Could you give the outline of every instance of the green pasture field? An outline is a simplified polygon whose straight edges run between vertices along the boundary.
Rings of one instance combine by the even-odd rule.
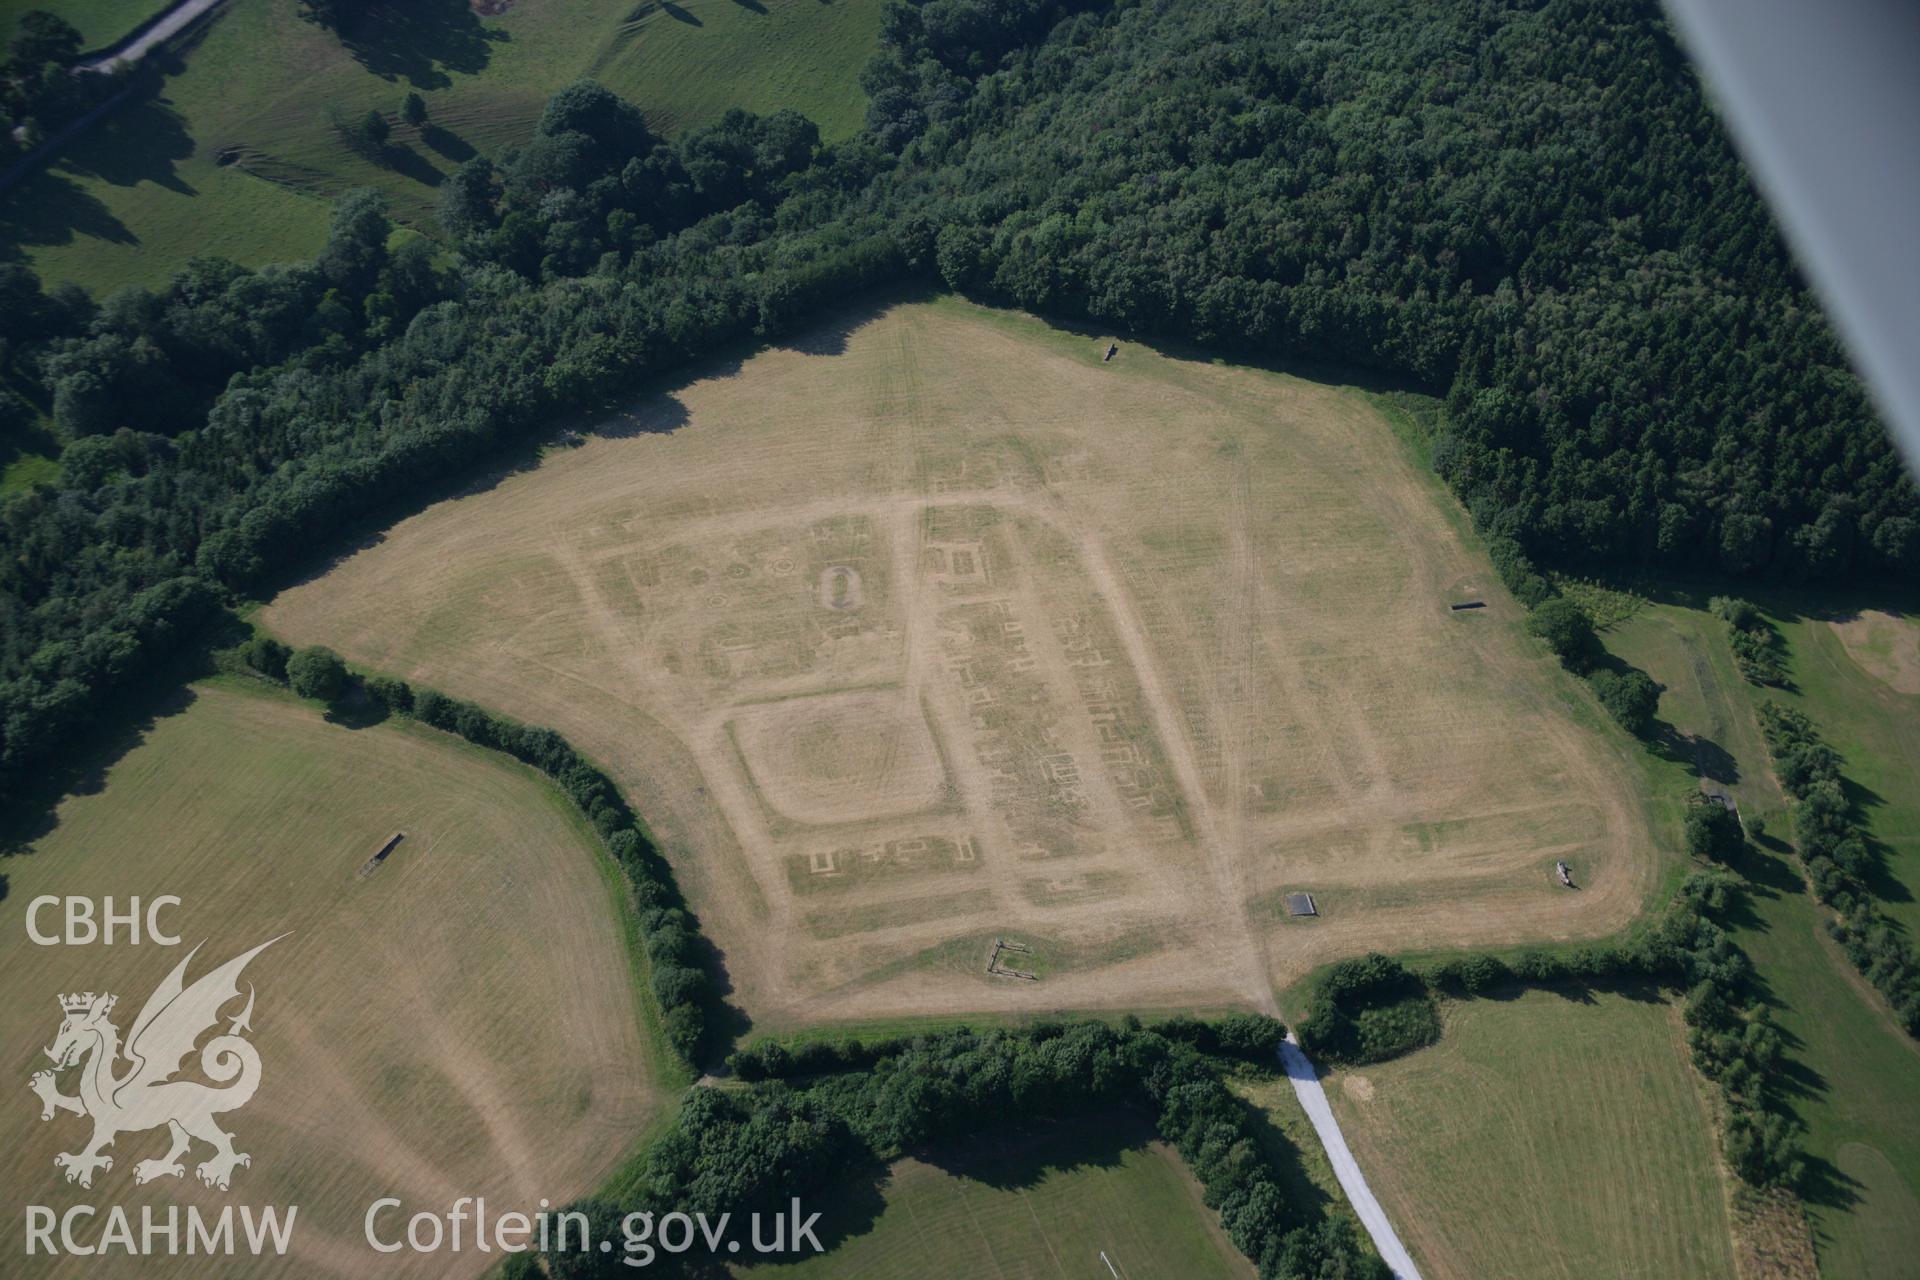
[[[205,31],[182,48],[157,100],[132,104],[72,144],[48,168],[0,198],[0,244],[16,244],[49,284],[67,278],[104,293],[125,284],[158,285],[194,255],[217,254],[250,265],[309,258],[324,238],[328,201],[342,190],[369,185],[386,190],[401,221],[430,231],[437,185],[471,154],[496,154],[528,137],[548,94],[582,76],[592,76],[642,107],[654,128],[668,132],[711,121],[733,105],[764,112],[792,106],[815,120],[828,140],[857,131],[865,108],[857,73],[876,46],[880,0],[721,0],[605,5],[582,0],[544,0],[507,6],[498,16],[480,18],[461,0],[382,7],[351,47],[297,16],[296,0],[230,0]],[[330,109],[357,117],[372,108],[393,118],[392,166],[379,167],[348,149],[327,120]],[[425,97],[431,121],[421,130],[399,122],[397,112],[409,90]]]
[[[81,33],[84,50],[94,50],[108,47],[167,7],[167,0],[0,0],[0,40],[10,40],[22,15],[34,10],[51,12],[71,23]]]
[[[1428,1280],[1597,1280],[1601,1277],[1731,1277],[1734,1273],[1725,1187],[1716,1150],[1708,1090],[1687,1067],[1682,1024],[1670,1004],[1608,993],[1576,998],[1536,990],[1511,998],[1449,1004],[1445,1034],[1438,1044],[1398,1060],[1329,1075],[1326,1090],[1361,1166]]]
[[[1254,1269],[1224,1235],[1194,1179],[1171,1149],[1151,1139],[1144,1125],[1126,1116],[1061,1125],[1034,1136],[979,1141],[957,1151],[895,1162],[880,1185],[881,1204],[863,1204],[869,1221],[830,1241],[829,1252],[796,1265],[740,1270],[742,1276],[803,1280],[894,1280],[898,1277],[994,1277],[998,1279],[1108,1277],[1102,1251],[1121,1280],[1251,1278]],[[852,1194],[840,1204],[839,1220],[868,1197]]]
[[[1758,600],[1781,624],[1794,691],[1758,690],[1740,677],[1724,638],[1724,625],[1695,602],[1655,604],[1607,634],[1608,648],[1665,684],[1660,713],[1682,737],[1682,755],[1714,766],[1748,820],[1761,817],[1768,830],[1745,874],[1758,883],[1735,937],[1754,961],[1789,1045],[1790,1110],[1804,1123],[1813,1180],[1804,1194],[1820,1271],[1831,1280],[1908,1274],[1920,1247],[1920,1046],[1898,1029],[1886,1007],[1824,932],[1829,913],[1811,898],[1792,850],[1789,811],[1774,779],[1751,707],[1761,695],[1803,707],[1845,759],[1846,776],[1873,792],[1864,812],[1890,849],[1887,909],[1905,922],[1914,920],[1906,886],[1913,884],[1912,820],[1920,775],[1900,772],[1915,726],[1893,691],[1878,692],[1870,675],[1851,663],[1829,624],[1802,599],[1787,601],[1764,596]]]
[[[446,1261],[413,1254],[384,1260],[362,1242],[365,1208],[385,1194],[442,1206],[447,1188],[529,1208],[542,1195],[558,1203],[600,1187],[666,1114],[666,1088],[685,1082],[646,1024],[624,884],[589,827],[559,791],[526,767],[407,722],[352,729],[324,720],[317,708],[249,680],[198,682],[85,792],[69,798],[1,864],[10,889],[0,907],[0,956],[12,997],[0,1019],[5,1074],[21,1095],[0,1117],[0,1137],[9,1153],[4,1190],[12,1204],[170,1204],[211,1198],[190,1167],[211,1153],[197,1146],[181,1179],[134,1185],[135,1164],[165,1152],[165,1132],[123,1132],[88,1190],[64,1182],[53,1157],[84,1145],[85,1122],[64,1114],[46,1123],[24,1087],[59,1025],[61,992],[111,990],[124,1036],[153,988],[198,944],[188,980],[273,937],[243,976],[256,993],[251,1037],[262,1062],[258,1093],[221,1120],[253,1163],[235,1172],[232,1193],[239,1203],[300,1205],[292,1254],[240,1264],[187,1257],[117,1269],[71,1255],[30,1275],[428,1275]],[[34,946],[22,918],[40,895],[151,900],[166,893],[182,900],[160,918],[182,945]],[[0,1252],[20,1258],[22,1218],[15,1212],[0,1227]],[[397,831],[405,838],[371,871],[368,860]]]
[[[0,495],[26,490],[41,482],[52,483],[57,481],[60,471],[59,463],[54,459],[38,453],[21,453],[9,457],[0,471]]]

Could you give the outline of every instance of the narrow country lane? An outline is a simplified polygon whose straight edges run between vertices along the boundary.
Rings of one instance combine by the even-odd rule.
[[[1338,1122],[1332,1112],[1316,1070],[1299,1045],[1291,1031],[1280,1047],[1280,1059],[1298,1098],[1319,1135],[1340,1184],[1376,1248],[1398,1280],[1420,1280],[1420,1273],[1373,1193],[1345,1141]]]

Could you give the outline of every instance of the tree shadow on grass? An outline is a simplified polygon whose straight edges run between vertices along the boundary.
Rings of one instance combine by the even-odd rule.
[[[11,261],[20,259],[22,246],[68,245],[81,236],[115,244],[138,245],[139,237],[93,194],[61,173],[42,171],[12,189],[0,204],[0,254]]]
[[[343,47],[370,72],[389,81],[404,79],[415,88],[443,88],[453,83],[449,73],[476,74],[484,70],[491,59],[492,43],[509,39],[506,32],[484,26],[466,0],[409,0],[404,4],[389,4],[368,10],[340,37]]]
[[[874,1163],[850,1171],[848,1176],[819,1194],[817,1206],[811,1198],[805,1202],[806,1212],[818,1211],[821,1217],[812,1229],[824,1254],[833,1254],[845,1244],[874,1230],[886,1208],[885,1188],[890,1185],[890,1172],[886,1165]],[[718,1268],[712,1272],[697,1272],[702,1276],[743,1276],[778,1275],[786,1264],[803,1263],[820,1256],[810,1245],[785,1254],[755,1254],[751,1270],[739,1272]],[[737,1262],[738,1258],[722,1258],[717,1260]]]
[[[922,281],[908,280],[878,290],[845,306],[822,310],[814,315],[795,333],[775,340],[771,345],[778,349],[795,351],[806,355],[827,357],[845,354],[851,335],[897,307],[930,300],[939,292]]]
[[[451,131],[437,124],[430,123],[423,126],[420,131],[421,140],[427,147],[448,160],[457,163],[463,163],[478,154],[477,149]]]
[[[1115,1110],[1096,1117],[1085,1117],[1029,1127],[997,1129],[973,1139],[913,1153],[916,1159],[947,1172],[999,1190],[1026,1190],[1037,1186],[1053,1172],[1069,1172],[1085,1168],[1117,1169],[1127,1152],[1143,1146],[1157,1137],[1150,1122],[1138,1112]]]
[[[403,143],[388,142],[381,147],[379,155],[381,165],[390,171],[431,188],[440,186],[446,176],[422,155],[411,147]]]
[[[1829,1161],[1816,1155],[1808,1154],[1803,1156],[1804,1172],[1798,1190],[1802,1199],[1808,1203],[1835,1210],[1847,1210],[1860,1202],[1860,1182],[1839,1169]]]
[[[691,415],[684,401],[674,393],[664,392],[631,403],[612,417],[596,423],[592,429],[595,435],[611,439],[623,439],[652,434],[670,434],[691,423]],[[737,362],[730,372],[738,369]]]
[[[1320,1220],[1332,1206],[1332,1200],[1310,1176],[1297,1146],[1290,1137],[1275,1125],[1264,1110],[1240,1098],[1254,1134],[1281,1189],[1290,1225],[1309,1225]]]
[[[165,99],[133,102],[103,119],[64,149],[55,163],[61,171],[127,188],[146,181],[188,197],[198,193],[178,172],[177,165],[191,156],[196,148],[185,118]]]
[[[390,711],[385,705],[369,696],[361,683],[357,679],[348,693],[325,706],[323,717],[328,723],[355,730],[373,727],[386,722],[390,717]]]
[[[210,625],[189,637],[181,650],[156,666],[147,678],[116,694],[110,714],[101,716],[105,733],[87,741],[82,748],[62,754],[54,763],[38,768],[27,785],[10,796],[0,815],[0,859],[32,855],[35,845],[59,827],[58,805],[69,796],[94,795],[103,790],[112,767],[143,743],[159,721],[185,712],[198,697],[188,683],[216,673],[215,652],[238,644],[251,633],[245,623],[225,612]]]
[[[102,119],[0,200],[0,241],[9,247],[8,257],[17,257],[19,246],[69,244],[81,236],[114,244],[137,245],[141,239],[84,185],[88,179],[126,188],[147,182],[184,196],[194,197],[198,191],[181,176],[177,164],[192,155],[195,145],[182,116],[164,101],[135,101]]]

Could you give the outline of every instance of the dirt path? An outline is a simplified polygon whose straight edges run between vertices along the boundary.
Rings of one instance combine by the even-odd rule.
[[[1280,1048],[1280,1059],[1298,1098],[1321,1140],[1340,1185],[1381,1256],[1398,1280],[1420,1280],[1420,1273],[1371,1190],[1348,1145],[1327,1100],[1316,1070],[1291,1032]]]
[[[1243,959],[1242,994],[1270,1013],[1279,1012],[1262,947],[1248,920],[1246,899],[1236,849],[1227,844],[1207,792],[1192,741],[1148,643],[1146,631],[1100,540],[1085,534],[1078,549],[1090,580],[1110,610],[1117,636],[1138,680],[1141,694],[1166,753],[1178,787],[1187,800],[1197,836],[1224,901],[1233,904],[1224,912],[1238,937],[1235,949]]]

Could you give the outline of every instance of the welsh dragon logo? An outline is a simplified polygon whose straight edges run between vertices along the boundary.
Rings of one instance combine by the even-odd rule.
[[[56,1066],[33,1074],[28,1086],[41,1100],[43,1122],[62,1110],[93,1119],[93,1137],[82,1150],[54,1157],[68,1181],[90,1188],[95,1170],[111,1170],[114,1160],[103,1152],[121,1134],[167,1126],[172,1145],[162,1158],[140,1160],[133,1170],[136,1184],[185,1173],[181,1160],[196,1139],[213,1147],[213,1156],[197,1165],[198,1178],[209,1187],[227,1190],[236,1167],[249,1165],[252,1157],[233,1148],[233,1136],[216,1125],[214,1116],[243,1107],[254,1095],[262,1075],[259,1053],[241,1033],[250,1031],[255,996],[249,983],[245,1008],[230,1018],[227,1031],[208,1040],[198,1055],[201,1073],[221,1087],[175,1077],[203,1034],[220,1022],[222,1009],[239,996],[238,979],[248,962],[279,939],[275,937],[185,985],[186,970],[199,948],[195,947],[153,991],[133,1023],[124,1044],[110,1016],[118,1000],[114,994],[90,992],[60,996],[63,1019],[53,1045],[44,1051]],[[77,1096],[59,1093],[55,1074],[80,1066]]]

